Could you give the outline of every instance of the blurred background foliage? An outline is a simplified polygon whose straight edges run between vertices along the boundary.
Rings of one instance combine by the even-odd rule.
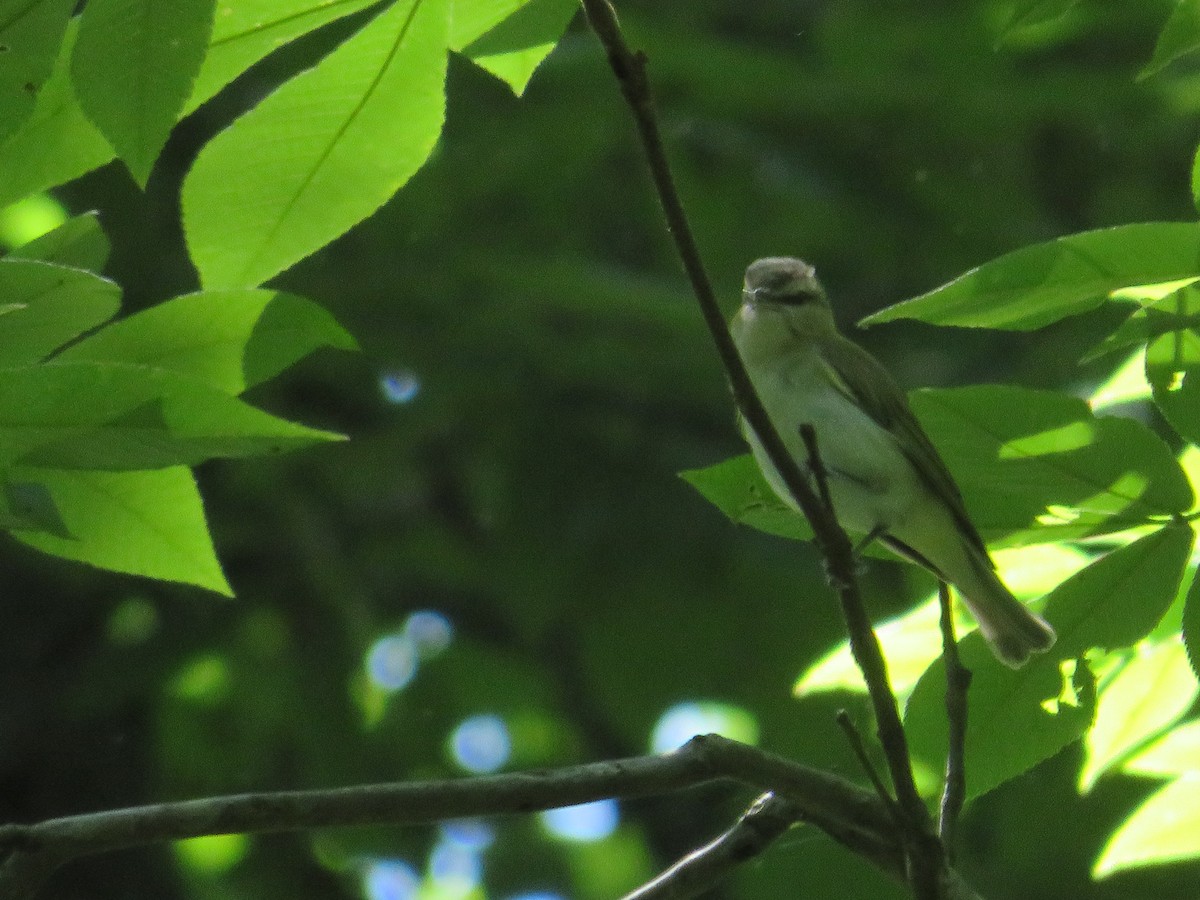
[[[258,406],[351,436],[352,441],[278,459],[208,463],[199,472],[214,535],[237,599],[88,570],[4,544],[7,598],[0,613],[0,819],[21,820],[220,792],[325,786],[568,763],[645,752],[718,725],[771,750],[859,777],[832,715],[842,702],[865,720],[857,697],[790,698],[795,676],[840,637],[840,625],[813,550],[734,527],[675,475],[741,452],[726,388],[660,219],[626,112],[597,44],[578,18],[520,99],[484,71],[452,58],[447,128],[431,162],[380,213],[272,283],[321,302],[361,341],[362,356],[325,352],[252,393]],[[629,0],[618,5],[630,42],[647,50],[669,150],[712,278],[733,311],[745,263],[767,254],[800,254],[818,266],[845,325],[1013,248],[1073,231],[1133,221],[1193,218],[1188,182],[1196,136],[1198,71],[1183,64],[1138,82],[1171,3],[1089,0],[1046,24],[1010,31],[1013,2]],[[544,817],[422,828],[209,840],[82,861],[56,874],[46,896],[195,898],[504,897],[544,892],[572,900],[602,900],[629,889],[726,826],[750,797],[706,789],[560,820]],[[974,805],[963,824],[961,865],[986,897],[1182,898],[1195,896],[1196,865],[1155,868],[1092,884],[1087,873],[1106,835],[1151,785],[1115,779],[1078,798],[1074,747]],[[56,192],[72,213],[96,208],[115,248],[107,272],[124,286],[130,312],[197,285],[178,231],[178,186],[199,146],[237,113],[348,33],[353,21],[338,23],[265,60],[178,127],[144,192],[114,163]],[[1075,364],[1101,329],[1084,317],[1026,336],[893,324],[858,335],[909,387],[995,381],[1086,388],[1113,363]],[[728,897],[901,897],[904,893],[815,833],[799,829],[720,889]],[[924,576],[874,560],[863,577],[875,614],[904,609]]]

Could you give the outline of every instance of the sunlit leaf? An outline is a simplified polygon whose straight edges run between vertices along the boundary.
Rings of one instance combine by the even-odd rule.
[[[316,250],[374,212],[402,186],[426,160],[439,135],[443,119],[446,58],[447,0],[406,0],[388,8],[315,66],[292,79],[204,147],[183,185],[183,217],[188,246],[204,285],[210,288],[254,287]]]
[[[1147,347],[1145,365],[1146,379],[1152,387],[1152,395],[1155,403],[1172,426],[1193,444],[1200,443],[1200,332],[1185,328],[1156,337]]]
[[[256,62],[299,37],[336,20],[364,10],[379,0],[340,0],[334,4],[326,0],[292,0],[283,4],[278,0],[217,0],[210,44],[184,112],[189,112],[207,100]]]
[[[973,519],[986,539],[1007,535],[1008,544],[1073,538],[1107,532],[1188,510],[1193,500],[1191,488],[1166,444],[1146,427],[1130,419],[1094,415],[1082,399],[1064,394],[998,385],[914,392],[910,397],[915,414],[941,452],[961,488]]]
[[[1113,406],[1146,400],[1151,396],[1151,388],[1145,376],[1145,348],[1139,348],[1106,379],[1097,386],[1089,399],[1089,404],[1095,412]]]
[[[1070,659],[1094,647],[1113,649],[1129,646],[1149,633],[1173,601],[1191,552],[1193,537],[1191,529],[1185,526],[1169,526],[1105,555],[1064,582],[1049,595],[1044,613],[1058,633],[1058,640],[1051,653],[1056,657]]]
[[[8,258],[0,261],[0,295],[6,303],[18,305],[19,309],[0,317],[0,366],[15,366],[39,361],[66,342],[111,318],[120,308],[120,292],[118,285],[93,273],[38,261]]]
[[[17,131],[0,144],[0,207],[28,195],[69,181],[111,160],[115,154],[111,146],[84,114],[75,97],[70,82],[69,64],[77,27],[77,19],[69,26],[51,75],[37,96],[33,112]]]
[[[940,605],[936,593],[906,614],[876,625],[876,632],[884,648],[891,684],[898,697],[906,697],[922,674],[942,651],[942,637],[940,627]],[[1064,544],[1047,544],[996,551],[993,556],[1004,583],[1020,598],[1038,597],[1046,593],[1087,564],[1090,557]],[[865,684],[851,654],[848,641],[843,641],[806,670],[794,686],[793,693],[799,696],[831,690],[865,691]],[[975,622],[956,604],[955,631],[961,637],[975,628]]]
[[[25,531],[12,532],[17,539],[44,552],[114,571],[198,585],[228,596],[233,595],[214,553],[195,480],[188,468],[178,467],[136,472],[65,471],[22,466],[12,470],[12,477],[43,485],[49,490],[68,530],[70,537]]]
[[[1186,714],[1200,691],[1181,642],[1175,638],[1142,649],[1104,684],[1098,695],[1095,720],[1085,739],[1085,759],[1079,775],[1080,792],[1089,791],[1103,774],[1120,765],[1125,758],[1154,739]]]
[[[1181,621],[1181,632],[1193,671],[1200,677],[1200,575],[1194,578],[1187,595]]]
[[[99,330],[55,357],[58,362],[94,361],[135,363],[197,377],[233,395],[272,377],[321,346],[356,349],[356,342],[323,308],[303,298],[269,289],[199,292],[169,300]]]
[[[997,662],[977,631],[960,641],[961,662],[973,673],[970,689],[970,717],[966,743],[968,797],[976,797],[1019,775],[1079,738],[1091,723],[1094,705],[1090,672],[1084,667],[1075,668],[1072,684],[1065,688],[1058,654],[1037,655],[1020,670],[1012,670]],[[945,676],[943,660],[937,659],[919,680],[906,706],[905,723],[912,747],[925,763],[940,771],[944,765],[946,741]]]
[[[106,470],[138,470],[197,463],[209,458],[270,454],[312,445],[338,436],[279,419],[246,404],[200,380],[140,366],[78,362],[0,370],[0,465],[22,462],[43,467]]]
[[[862,324],[871,325],[907,317],[935,324],[1029,330],[1099,307],[1110,293],[1124,287],[1195,277],[1200,256],[1200,224],[1162,222],[1133,224],[1070,235],[1045,243],[1021,248],[974,269],[936,290],[885,309],[864,319]]]
[[[1185,774],[1200,775],[1200,720],[1193,720],[1174,727],[1123,763],[1121,770],[1129,774],[1159,777],[1172,777]]]
[[[70,16],[75,6],[74,0],[0,0],[0,44],[4,49],[0,56],[0,139],[7,138],[32,114],[36,97],[51,73]]]
[[[1106,878],[1119,871],[1200,857],[1200,778],[1182,777],[1169,783],[1145,800],[1115,831],[1095,862],[1092,873],[1095,878]]]
[[[498,4],[489,0],[455,0],[450,46],[507,83],[518,96],[522,93],[536,68],[554,47],[567,25],[580,8],[575,0],[511,0]]]
[[[1190,283],[1162,298],[1143,305],[1131,314],[1129,318],[1081,359],[1082,363],[1090,361],[1112,351],[1139,344],[1143,344],[1160,335],[1175,331],[1192,330],[1200,326],[1200,288]]]
[[[84,7],[72,62],[73,88],[83,110],[109,141],[142,187],[190,93],[209,41],[215,0],[173,0],[169,4],[156,0],[90,0]]]
[[[71,218],[62,225],[34,240],[11,251],[5,258],[9,260],[19,259],[34,260],[98,273],[105,267],[110,250],[110,244],[99,223],[97,213],[91,212]]]

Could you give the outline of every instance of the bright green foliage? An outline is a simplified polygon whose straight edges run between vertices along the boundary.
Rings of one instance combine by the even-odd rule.
[[[867,326],[909,317],[934,324],[1021,330],[1032,330],[1099,307],[1110,293],[1123,288],[1193,277],[1200,252],[1200,225],[1189,223],[1143,223],[1081,233],[1017,250],[970,271],[951,282],[924,295],[887,308],[862,320]]]
[[[79,27],[77,18],[68,26],[51,73],[38,95],[32,113],[0,145],[0,205],[7,205],[29,194],[44,190],[78,177],[112,159],[114,154],[112,147],[86,116],[76,98],[71,84],[70,61]]]
[[[72,85],[86,114],[109,141],[140,185],[144,186],[151,169],[188,98],[209,42],[215,0],[173,0],[169,4],[153,0],[90,0],[85,6],[72,60]]]
[[[327,311],[306,299],[278,291],[251,289],[204,292],[178,297],[113,324],[69,347],[56,357],[56,361],[129,362],[196,377],[234,396],[276,375],[323,345],[353,351],[357,346],[352,337],[336,323]]]
[[[75,3],[71,0],[41,0],[32,3],[27,0],[3,0],[0,4],[0,44],[5,48],[0,57],[0,139],[7,138],[33,113],[35,99],[51,72],[63,34]]]
[[[1128,774],[1158,777],[1171,777],[1200,771],[1200,720],[1192,720],[1176,726],[1162,735],[1123,763],[1122,770]]]
[[[110,254],[110,244],[94,212],[74,217],[52,231],[15,249],[6,256],[8,260],[20,259],[37,260],[71,268],[99,272],[104,268]]]
[[[1089,792],[1101,776],[1119,766],[1133,754],[1161,735],[1187,713],[1200,691],[1181,642],[1176,638],[1141,648],[1112,674],[1106,677],[1098,693],[1095,721],[1085,740],[1086,758],[1080,773],[1080,790]]]
[[[206,383],[168,370],[127,363],[54,362],[43,365],[0,369],[4,387],[0,394],[0,466],[24,463],[57,468],[126,471],[195,464],[210,458],[274,454],[338,437],[273,417]]]
[[[111,318],[120,307],[120,288],[115,283],[88,272],[34,260],[0,260],[0,293],[8,310],[0,319],[0,366],[14,366],[37,362],[61,345]]]
[[[1193,491],[1163,440],[1137,421],[1110,416],[1094,416],[1085,401],[1064,394],[1005,386],[980,386],[956,389],[916,391],[911,398],[914,413],[944,455],[963,492],[974,521],[985,536],[1016,545],[1098,535],[1187,511],[1193,503]]]
[[[567,24],[579,9],[576,0],[504,0],[500,4],[482,0],[454,0],[449,46],[507,83],[517,95],[521,95],[537,67],[557,42]]]
[[[1170,782],[1140,805],[1112,836],[1097,859],[1093,872],[1096,878],[1105,878],[1123,870],[1145,866],[1188,860],[1200,856],[1200,777],[1181,777]]]
[[[1083,735],[1093,719],[1094,695],[1091,672],[1085,666],[1076,668],[1071,676],[1064,676],[1057,654],[1038,657],[1017,672],[997,665],[982,638],[976,632],[960,641],[962,663],[973,672],[970,693],[970,724],[966,740],[968,796],[974,798],[1029,770]],[[941,657],[929,667],[914,688],[905,711],[905,724],[914,753],[934,771],[943,771],[946,751],[945,672]]]
[[[1096,647],[1112,650],[1129,646],[1151,631],[1173,601],[1191,550],[1193,536],[1190,528],[1169,526],[1112,551],[1064,581],[1048,595],[1045,613],[1060,633],[1052,654],[1067,660]]]
[[[317,249],[375,211],[423,164],[437,139],[443,121],[447,0],[412,0],[388,8],[314,68],[298,75],[205,147],[183,187],[184,222],[191,253],[205,285],[213,288],[254,287]]]
[[[234,594],[218,563],[207,526],[201,498],[191,471],[181,465],[150,471],[96,471],[43,468],[22,465],[11,469],[13,478],[25,478],[48,489],[67,532],[63,535],[31,530],[14,530],[16,539],[45,552],[115,571],[198,585],[228,596]]]

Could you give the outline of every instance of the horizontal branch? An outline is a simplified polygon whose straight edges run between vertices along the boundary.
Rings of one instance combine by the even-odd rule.
[[[864,836],[874,844],[895,844],[891,819],[873,794],[842,778],[714,735],[696,737],[674,754],[638,757],[546,770],[447,780],[365,785],[335,789],[242,794],[119,809],[52,819],[28,825],[11,824],[0,827],[0,897],[31,898],[54,867],[78,857],[120,849],[217,834],[286,832],[331,827],[429,823],[462,817],[527,813],[608,798],[630,799],[663,794],[716,781],[739,783],[761,790],[770,790],[787,799],[804,819]]]

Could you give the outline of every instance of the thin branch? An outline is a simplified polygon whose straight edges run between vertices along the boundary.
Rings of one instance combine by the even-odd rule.
[[[940,621],[946,682],[945,704],[948,723],[948,740],[944,787],[940,805],[939,832],[949,860],[953,860],[958,819],[966,799],[965,747],[968,716],[968,693],[973,673],[962,665],[955,636],[951,598],[948,584],[939,581]]]
[[[837,724],[841,727],[861,767],[867,776],[881,802],[891,811],[898,825],[900,813],[895,802],[871,760],[866,750],[865,744],[860,733],[845,709],[840,709],[836,715]]]
[[[690,900],[710,890],[747,860],[760,855],[801,818],[795,806],[772,794],[765,794],[756,799],[734,825],[711,842],[687,855],[651,881],[625,896],[622,900]]]
[[[818,489],[818,495],[823,505],[836,520],[836,515],[828,483],[828,475],[818,450],[816,432],[814,426],[808,422],[800,424],[800,434],[808,456],[808,465]]]
[[[815,541],[826,558],[848,628],[852,653],[864,675],[897,798],[911,829],[912,846],[924,844],[934,829],[914,781],[908,747],[882,652],[858,592],[852,548],[849,538],[807,483],[796,461],[790,456],[761,403],[731,339],[702,262],[666,158],[649,85],[644,54],[630,52],[609,0],[581,0],[589,21],[605,49],[611,67],[632,112],[669,229],[730,383],[736,404],[796,502],[813,527]],[[937,897],[921,888],[918,897]]]

